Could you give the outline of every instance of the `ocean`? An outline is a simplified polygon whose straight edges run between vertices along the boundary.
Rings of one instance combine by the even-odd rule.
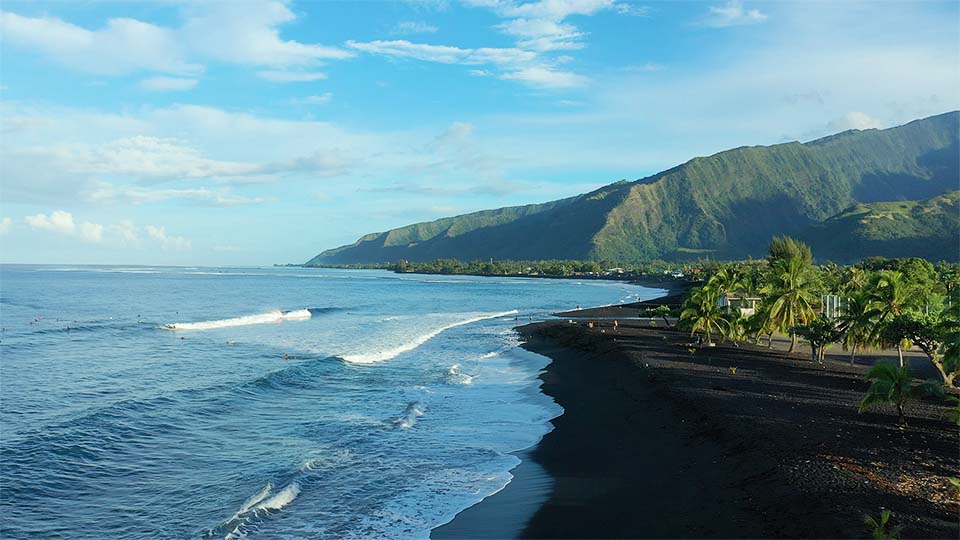
[[[12,539],[288,539],[421,539],[463,509],[504,488],[519,459],[510,453],[536,444],[562,409],[540,392],[538,376],[549,360],[519,348],[514,326],[560,310],[653,298],[663,292],[619,282],[451,276],[402,275],[381,271],[287,268],[205,268],[3,265],[0,274],[0,537]]]

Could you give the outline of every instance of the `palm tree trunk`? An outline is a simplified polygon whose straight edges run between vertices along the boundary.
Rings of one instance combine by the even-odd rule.
[[[772,349],[772,333],[768,333],[767,335],[768,337],[767,349]]]
[[[906,425],[906,420],[904,412],[904,406],[902,401],[897,402],[898,422],[901,425]]]
[[[901,368],[904,367],[904,362],[902,348],[901,342],[897,344],[897,349],[899,360],[899,365]]]
[[[851,346],[850,362],[851,366],[855,364],[856,344],[855,343]]]
[[[795,334],[791,334],[791,342],[790,346],[788,350],[788,353],[792,353],[794,350],[797,343],[797,335]]]

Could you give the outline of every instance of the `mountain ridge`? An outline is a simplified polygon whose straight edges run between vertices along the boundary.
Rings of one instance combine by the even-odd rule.
[[[719,259],[761,255],[770,235],[799,234],[854,205],[886,201],[928,199],[960,187],[958,132],[960,128],[960,112],[952,111],[887,129],[849,130],[804,143],[797,141],[767,146],[744,146],[693,159],[662,172],[630,182],[619,181],[585,194],[549,202],[479,211],[365,235],[354,243],[322,252],[306,264],[372,263],[402,260],[423,261],[436,258],[479,259],[584,259],[632,262],[657,258],[670,260],[703,253]]]

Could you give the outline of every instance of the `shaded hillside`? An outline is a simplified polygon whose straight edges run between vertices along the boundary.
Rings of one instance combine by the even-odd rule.
[[[797,234],[857,203],[926,199],[960,187],[958,134],[960,113],[950,112],[886,130],[852,130],[807,143],[795,142],[770,146],[743,147],[700,158],[636,182],[618,182],[588,194],[549,203],[478,212],[364,236],[354,244],[322,252],[307,264],[384,262],[405,259],[419,262],[435,258],[482,259],[590,259],[629,262],[657,258],[668,259],[707,254],[719,258],[763,255],[768,239],[775,234]]]
[[[928,200],[888,202],[855,205],[806,231],[802,236],[816,247],[818,259],[840,262],[852,262],[866,256],[905,257],[921,257],[930,260],[960,261],[960,191],[954,191]]]

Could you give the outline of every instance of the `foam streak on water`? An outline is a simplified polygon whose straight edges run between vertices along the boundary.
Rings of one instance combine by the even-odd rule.
[[[624,296],[624,284],[501,278],[402,276],[387,272],[297,268],[39,267],[0,265],[0,432],[0,512],[4,539],[68,538],[72,540],[293,539],[427,539],[431,529],[506,485],[519,459],[510,453],[534,445],[562,410],[539,391],[539,373],[549,361],[518,348],[514,317],[537,319],[575,306],[609,304]]]

